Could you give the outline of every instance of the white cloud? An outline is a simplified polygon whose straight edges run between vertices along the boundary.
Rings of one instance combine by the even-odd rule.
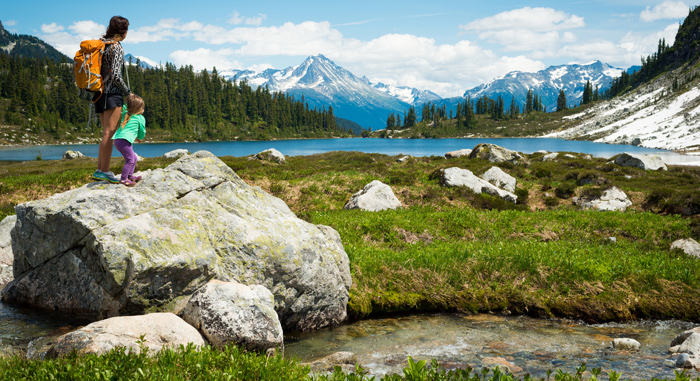
[[[213,50],[202,48],[192,51],[179,50],[170,54],[171,62],[179,67],[181,66],[192,65],[195,70],[210,70],[215,67],[219,70],[235,68],[240,68],[244,65],[234,59],[235,53],[233,49],[228,48],[217,50]]]
[[[4,22],[4,25],[7,26],[14,26],[18,23],[17,22],[16,20],[8,20]]]
[[[582,62],[594,60],[598,60],[615,65],[625,67],[642,64],[640,60],[642,56],[648,56],[652,52],[656,52],[659,40],[665,39],[667,44],[672,45],[678,29],[678,24],[669,24],[665,29],[657,32],[646,34],[629,32],[616,43],[605,40],[592,41],[579,44],[570,45],[562,47],[554,56],[564,56],[573,57]]]
[[[664,19],[684,19],[688,14],[690,9],[688,5],[681,1],[675,1],[667,0],[662,3],[657,5],[652,10],[648,5],[645,10],[640,13],[640,20],[647,22],[651,22]]]
[[[74,23],[67,28],[75,34],[84,39],[91,38],[97,38],[103,35],[106,30],[106,26],[102,25],[90,20],[80,21]]]
[[[261,13],[256,17],[241,17],[240,13],[236,11],[231,17],[228,21],[228,23],[235,25],[245,24],[246,25],[256,26],[260,26],[267,17],[266,15]]]
[[[575,15],[571,15],[549,8],[540,8],[526,7],[501,13],[493,16],[477,20],[459,27],[466,32],[472,31],[478,33],[479,38],[494,43],[502,44],[506,51],[530,51],[542,46],[553,46],[560,43],[566,43],[576,41],[576,36],[572,33],[564,30],[579,28],[585,26],[584,18]]]
[[[47,24],[43,24],[41,25],[41,29],[42,33],[53,34],[61,31],[64,30],[64,26],[59,25],[54,22],[55,23]]]

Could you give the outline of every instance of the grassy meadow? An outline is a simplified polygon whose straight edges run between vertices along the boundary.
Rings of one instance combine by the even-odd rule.
[[[671,241],[682,238],[700,238],[700,167],[670,167],[668,171],[649,171],[620,167],[604,159],[587,159],[576,153],[574,158],[559,157],[556,162],[543,162],[541,154],[529,155],[530,165],[493,164],[484,160],[463,158],[417,157],[398,163],[398,156],[352,152],[333,152],[309,156],[288,157],[285,165],[236,157],[221,157],[248,184],[258,186],[283,200],[302,220],[331,226],[339,232],[350,261],[353,282],[348,309],[350,319],[424,311],[485,312],[550,317],[569,317],[593,322],[616,321],[643,318],[672,318],[700,322],[700,261],[670,248]],[[93,158],[55,161],[0,162],[0,219],[13,214],[15,205],[87,184],[97,162]],[[197,362],[219,369],[227,366],[220,355],[256,369],[250,377],[235,377],[230,379],[278,379],[279,374],[293,374],[302,380],[308,370],[290,360],[268,360],[262,355],[249,365],[236,354],[211,353],[201,358],[194,354],[160,356],[143,362],[149,366],[141,371],[158,372],[163,361],[167,363],[161,374],[185,372],[173,379],[197,378]],[[439,185],[439,170],[455,166],[480,174],[495,165],[517,178],[518,204],[459,188],[447,188]],[[389,184],[404,206],[398,210],[375,212],[342,209],[349,197],[374,179]],[[623,190],[634,203],[625,213],[584,211],[572,204],[572,197],[598,194],[613,185]],[[66,367],[83,368],[86,360],[56,360],[21,365],[22,358],[0,359],[0,370],[37,366],[49,374],[66,374]],[[477,372],[460,378],[458,373],[420,368],[409,364],[402,377],[384,379],[479,379]],[[95,361],[107,375],[118,371],[121,362],[111,360],[118,352]],[[164,168],[172,159],[150,158],[139,162],[137,170]],[[345,380],[366,378],[339,373],[322,379]],[[123,162],[115,157],[111,169],[118,174]],[[129,379],[156,379],[156,372],[147,377],[130,373]],[[482,379],[501,379],[502,375],[493,374]],[[560,379],[582,379],[572,374]],[[266,371],[256,368],[269,361]],[[422,375],[410,378],[410,371]]]

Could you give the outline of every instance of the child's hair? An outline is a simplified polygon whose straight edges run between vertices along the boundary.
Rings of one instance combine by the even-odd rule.
[[[127,113],[120,127],[123,128],[126,124],[132,115],[137,115],[143,113],[145,107],[145,103],[142,98],[134,94],[130,94],[130,95],[126,97]]]

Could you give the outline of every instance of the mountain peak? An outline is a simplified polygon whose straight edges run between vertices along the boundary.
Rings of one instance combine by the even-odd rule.
[[[0,31],[5,31],[4,27],[3,26],[1,20],[0,22]]]

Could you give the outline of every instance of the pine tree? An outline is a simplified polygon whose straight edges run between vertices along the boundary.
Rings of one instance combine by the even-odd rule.
[[[557,111],[563,111],[567,109],[567,103],[566,96],[563,89],[561,89],[557,100]]]

